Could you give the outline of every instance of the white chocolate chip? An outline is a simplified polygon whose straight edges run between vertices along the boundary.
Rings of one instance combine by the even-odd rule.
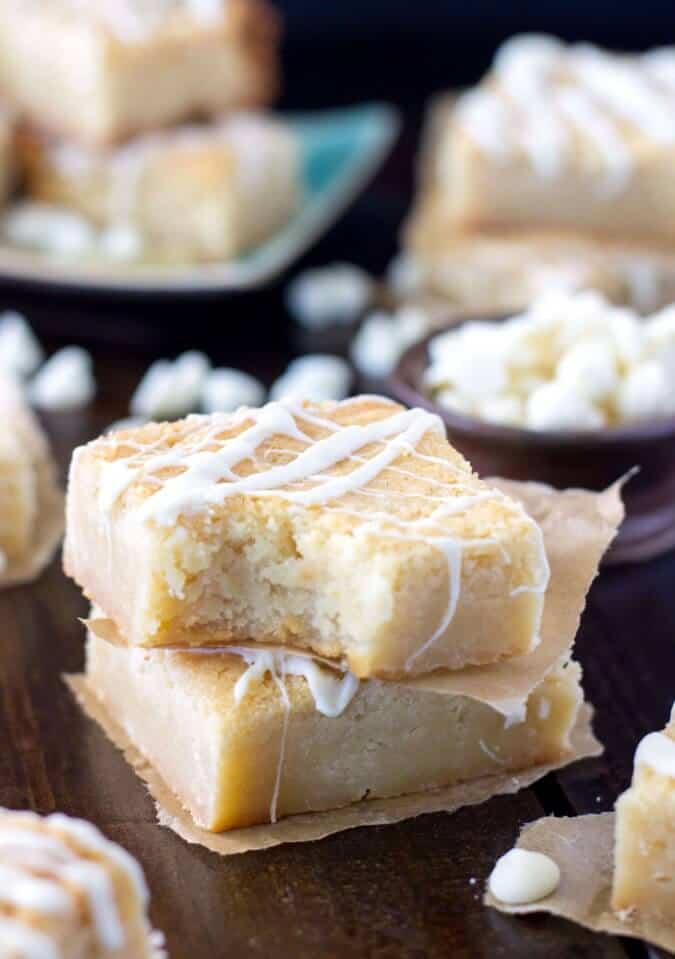
[[[388,286],[399,296],[410,296],[423,288],[425,277],[424,269],[420,262],[416,260],[408,254],[398,254],[392,261],[387,268],[385,280]]]
[[[391,315],[377,311],[366,318],[351,343],[350,354],[355,366],[363,375],[375,378],[385,377],[393,371],[401,355],[401,347],[399,343],[396,329]]]
[[[603,413],[567,384],[554,380],[540,387],[530,394],[526,404],[525,422],[529,428],[537,430],[585,430],[596,429],[604,425],[605,418]]]
[[[618,372],[610,341],[598,339],[579,342],[563,355],[557,366],[556,377],[579,394],[592,402],[605,400],[615,389],[618,381]]]
[[[20,247],[67,258],[74,258],[93,254],[96,250],[97,240],[96,231],[89,222],[77,214],[65,209],[34,203],[22,203],[10,208],[2,219],[2,231],[10,243]]]
[[[478,407],[478,415],[484,420],[498,424],[515,426],[522,422],[523,414],[523,402],[516,394],[502,394],[484,400]]]
[[[392,373],[404,351],[428,332],[431,321],[427,312],[420,307],[408,305],[401,307],[392,314],[376,312],[367,317],[352,342],[350,349],[351,358],[357,368],[363,375],[375,378],[383,378]]]
[[[240,370],[229,368],[218,368],[210,371],[203,383],[201,397],[201,407],[205,413],[209,413],[218,411],[231,412],[242,406],[256,407],[263,404],[265,397],[265,389],[262,383],[254,377]]]
[[[39,343],[25,319],[21,314],[11,311],[0,315],[0,365],[4,369],[19,377],[27,377],[34,373],[44,359],[44,353]]]
[[[317,330],[336,324],[348,324],[354,322],[366,309],[372,297],[373,291],[373,280],[364,270],[350,264],[337,263],[323,268],[306,271],[295,278],[288,287],[286,297],[287,307],[297,322],[308,328]]]
[[[674,410],[675,395],[663,364],[656,361],[646,361],[635,366],[629,371],[617,393],[617,406],[622,420],[632,421],[666,416]]]
[[[500,901],[512,905],[522,905],[539,901],[549,896],[558,888],[560,881],[560,870],[556,862],[542,853],[514,848],[498,860],[488,880],[488,888],[492,895]]]
[[[292,361],[284,373],[272,385],[269,396],[271,400],[277,400],[282,398],[307,399],[318,401],[343,399],[348,396],[352,380],[352,372],[346,361],[339,357],[323,354],[311,354]]]
[[[202,389],[210,368],[210,362],[204,354],[197,351],[189,351],[178,357],[175,361],[159,360],[152,364],[141,381],[132,398],[130,406],[132,414],[151,419],[172,418],[181,416],[195,410],[199,407]]]
[[[92,370],[92,362],[90,354],[80,347],[72,346],[61,349],[51,356],[29,384],[29,396],[32,403],[40,409],[59,411],[68,411],[80,408],[91,402],[97,390]]]

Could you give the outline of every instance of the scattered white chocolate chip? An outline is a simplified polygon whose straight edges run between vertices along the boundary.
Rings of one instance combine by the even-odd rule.
[[[96,385],[93,374],[91,355],[85,350],[75,345],[59,350],[49,358],[29,384],[29,397],[34,406],[45,410],[60,411],[68,411],[80,408],[92,401],[96,391]]]
[[[373,279],[359,267],[344,263],[337,263],[318,269],[309,270],[297,276],[289,285],[286,296],[287,307],[297,322],[309,329],[318,330],[332,325],[353,323],[365,311],[373,295]]]
[[[209,372],[202,386],[201,401],[201,409],[207,413],[219,411],[230,412],[242,406],[256,407],[263,404],[265,396],[265,388],[261,382],[254,377],[240,370],[228,368],[217,368]]]
[[[150,419],[172,418],[181,416],[195,410],[199,407],[202,392],[210,367],[210,362],[204,354],[197,351],[189,351],[179,356],[175,361],[159,360],[151,365],[132,397],[130,408],[132,414]]]
[[[351,343],[350,352],[352,360],[357,368],[363,375],[375,378],[387,377],[395,368],[401,356],[409,346],[425,335],[431,325],[427,312],[417,306],[403,306],[393,313],[375,312],[366,318]]]
[[[557,888],[560,882],[560,871],[556,862],[542,853],[514,848],[498,860],[488,880],[488,888],[492,895],[502,902],[512,905],[522,905],[539,901],[552,894]]]
[[[401,297],[414,295],[424,287],[425,274],[422,265],[409,254],[400,253],[390,262],[385,275],[385,282],[392,291]]]
[[[27,377],[34,373],[44,359],[44,354],[42,349],[25,318],[20,313],[9,311],[0,315],[0,365],[4,369],[19,377]]]
[[[314,354],[301,357],[291,362],[284,373],[272,385],[269,396],[272,401],[284,398],[321,400],[341,400],[348,396],[352,380],[352,372],[345,360],[335,356],[323,354]]]
[[[9,242],[19,247],[68,258],[90,255],[96,251],[97,235],[93,226],[81,216],[66,209],[36,203],[26,202],[10,207],[2,219],[2,231]]]

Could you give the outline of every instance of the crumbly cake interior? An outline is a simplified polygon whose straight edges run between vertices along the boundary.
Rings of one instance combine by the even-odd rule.
[[[325,656],[346,657],[357,674],[419,672],[440,666],[452,668],[527,651],[535,641],[549,572],[539,529],[519,505],[481,482],[446,440],[440,420],[421,410],[406,410],[382,398],[362,397],[336,404],[273,403],[260,410],[242,409],[233,415],[195,416],[176,424],[151,424],[139,430],[107,436],[76,453],[71,472],[66,567],[128,640],[139,645],[194,644],[251,639],[309,647]],[[136,581],[149,562],[153,570],[141,588]],[[127,604],[137,588],[143,591],[135,610]],[[129,554],[130,536],[135,538],[138,566]]]
[[[90,686],[139,751],[144,754],[201,827],[216,831],[265,822],[292,814],[334,808],[364,799],[406,794],[558,759],[569,749],[569,737],[582,699],[576,664],[552,672],[530,697],[526,714],[510,720],[488,706],[467,698],[411,689],[394,682],[362,681],[330,716],[310,688],[307,676],[285,670],[283,654],[275,667],[260,667],[253,650],[191,653],[177,650],[127,650],[90,635],[88,642],[87,675]]]
[[[0,900],[0,954],[10,957],[33,957],[72,956],[83,957],[123,956],[129,959],[147,959],[156,954],[146,915],[148,893],[141,867],[125,850],[109,841],[92,825],[57,813],[44,818],[28,812],[16,812],[0,809],[0,879],[3,885]]]

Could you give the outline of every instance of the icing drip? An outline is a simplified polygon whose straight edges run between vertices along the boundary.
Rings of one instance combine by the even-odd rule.
[[[626,137],[631,131],[662,144],[675,144],[675,48],[666,48],[638,56],[613,55],[586,44],[567,47],[550,37],[522,36],[507,42],[496,55],[493,67],[494,86],[478,89],[461,98],[456,114],[459,123],[486,152],[501,160],[523,150],[538,176],[553,177],[564,171],[571,161],[571,131],[577,131],[591,146],[597,155],[607,191],[611,194],[624,189],[632,172],[632,158]]]
[[[89,824],[56,813],[43,820],[30,813],[13,813],[10,820],[0,817],[0,901],[38,913],[66,915],[74,911],[76,906],[70,887],[80,890],[86,899],[98,944],[107,950],[119,950],[125,945],[125,935],[118,909],[113,883],[102,863],[86,860],[64,841],[63,834],[72,838],[79,847],[113,862],[126,874],[146,904],[147,890],[138,864],[123,850],[106,840]],[[43,936],[33,952],[25,950],[25,956],[45,957],[58,955],[49,939]],[[48,832],[31,826],[43,823],[52,829]],[[34,934],[22,926],[21,930],[30,938]],[[53,952],[46,951],[45,943],[51,948]],[[40,877],[33,875],[33,871],[42,873]],[[0,940],[5,943],[0,929]]]
[[[349,671],[338,677],[331,670],[321,667],[313,658],[265,649],[258,650],[242,647],[226,647],[222,651],[239,655],[249,666],[234,686],[234,698],[237,703],[241,702],[248,693],[252,684],[262,681],[268,673],[273,677],[281,696],[284,712],[284,717],[274,786],[270,807],[270,822],[276,823],[277,813],[290,716],[291,705],[285,681],[286,675],[302,676],[306,681],[318,711],[327,717],[334,718],[342,714],[353,698],[359,687],[359,680]]]
[[[256,650],[246,647],[225,647],[222,651],[233,653],[243,658],[249,666],[236,683],[234,690],[234,699],[238,704],[247,694],[252,684],[262,681],[268,673],[276,679],[287,675],[300,676],[304,678],[312,695],[317,710],[326,717],[334,718],[342,714],[358,691],[359,681],[350,671],[338,676],[333,670],[320,666],[313,658],[267,649]]]
[[[243,408],[232,415],[215,415],[210,418],[190,417],[187,422],[195,426],[195,438],[168,450],[139,445],[133,440],[110,438],[101,442],[130,449],[129,455],[108,464],[99,483],[98,498],[103,512],[107,514],[132,483],[140,480],[151,488],[138,512],[141,521],[166,526],[174,525],[179,516],[201,513],[235,495],[280,497],[304,509],[315,505],[362,520],[352,531],[356,537],[374,536],[427,543],[440,551],[447,567],[448,601],[436,630],[408,660],[407,669],[446,631],[454,616],[460,596],[463,550],[468,546],[476,551],[496,543],[494,538],[463,539],[449,533],[444,522],[486,500],[505,500],[499,491],[471,489],[472,475],[467,469],[441,458],[421,453],[416,447],[428,432],[445,435],[440,418],[420,409],[399,411],[395,406],[391,415],[362,425],[342,425],[314,414],[288,399],[256,409]],[[355,496],[385,497],[387,492],[371,484],[387,471],[419,481],[420,475],[394,464],[404,454],[451,472],[453,483],[426,474],[421,477],[425,484],[451,495],[430,497],[440,503],[429,515],[408,520],[397,517],[393,512],[365,511],[352,503],[334,506],[334,502]],[[542,536],[538,536],[542,583],[515,587],[510,594],[545,591],[549,576]],[[255,456],[260,446],[274,437],[285,437],[301,445],[299,449],[267,449],[262,457]],[[289,456],[288,462],[269,464],[266,457],[273,452]],[[223,432],[242,426],[242,431],[224,442],[219,439]],[[245,476],[235,470],[250,462],[258,469]],[[314,439],[307,434],[305,424],[321,430],[324,435]],[[410,493],[408,499],[428,499],[423,493]],[[353,465],[352,470],[335,472],[337,466]],[[523,508],[514,504],[512,510],[525,517]]]
[[[270,807],[270,823],[277,823],[278,802],[280,791],[290,717],[290,702],[284,679],[283,664],[282,665],[282,672],[280,676],[275,672],[273,676],[280,693],[284,710],[284,717],[274,785]]]

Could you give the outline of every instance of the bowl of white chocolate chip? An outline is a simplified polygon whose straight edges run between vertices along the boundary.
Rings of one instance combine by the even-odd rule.
[[[481,474],[544,482],[557,487],[603,488],[634,470],[624,489],[627,516],[609,559],[615,562],[645,559],[675,547],[675,304],[647,318],[608,303],[599,294],[589,291],[572,294],[555,292],[541,296],[524,312],[516,315],[469,317],[429,336],[407,349],[390,380],[391,392],[408,405],[423,406],[439,414],[453,443],[467,456]]]

